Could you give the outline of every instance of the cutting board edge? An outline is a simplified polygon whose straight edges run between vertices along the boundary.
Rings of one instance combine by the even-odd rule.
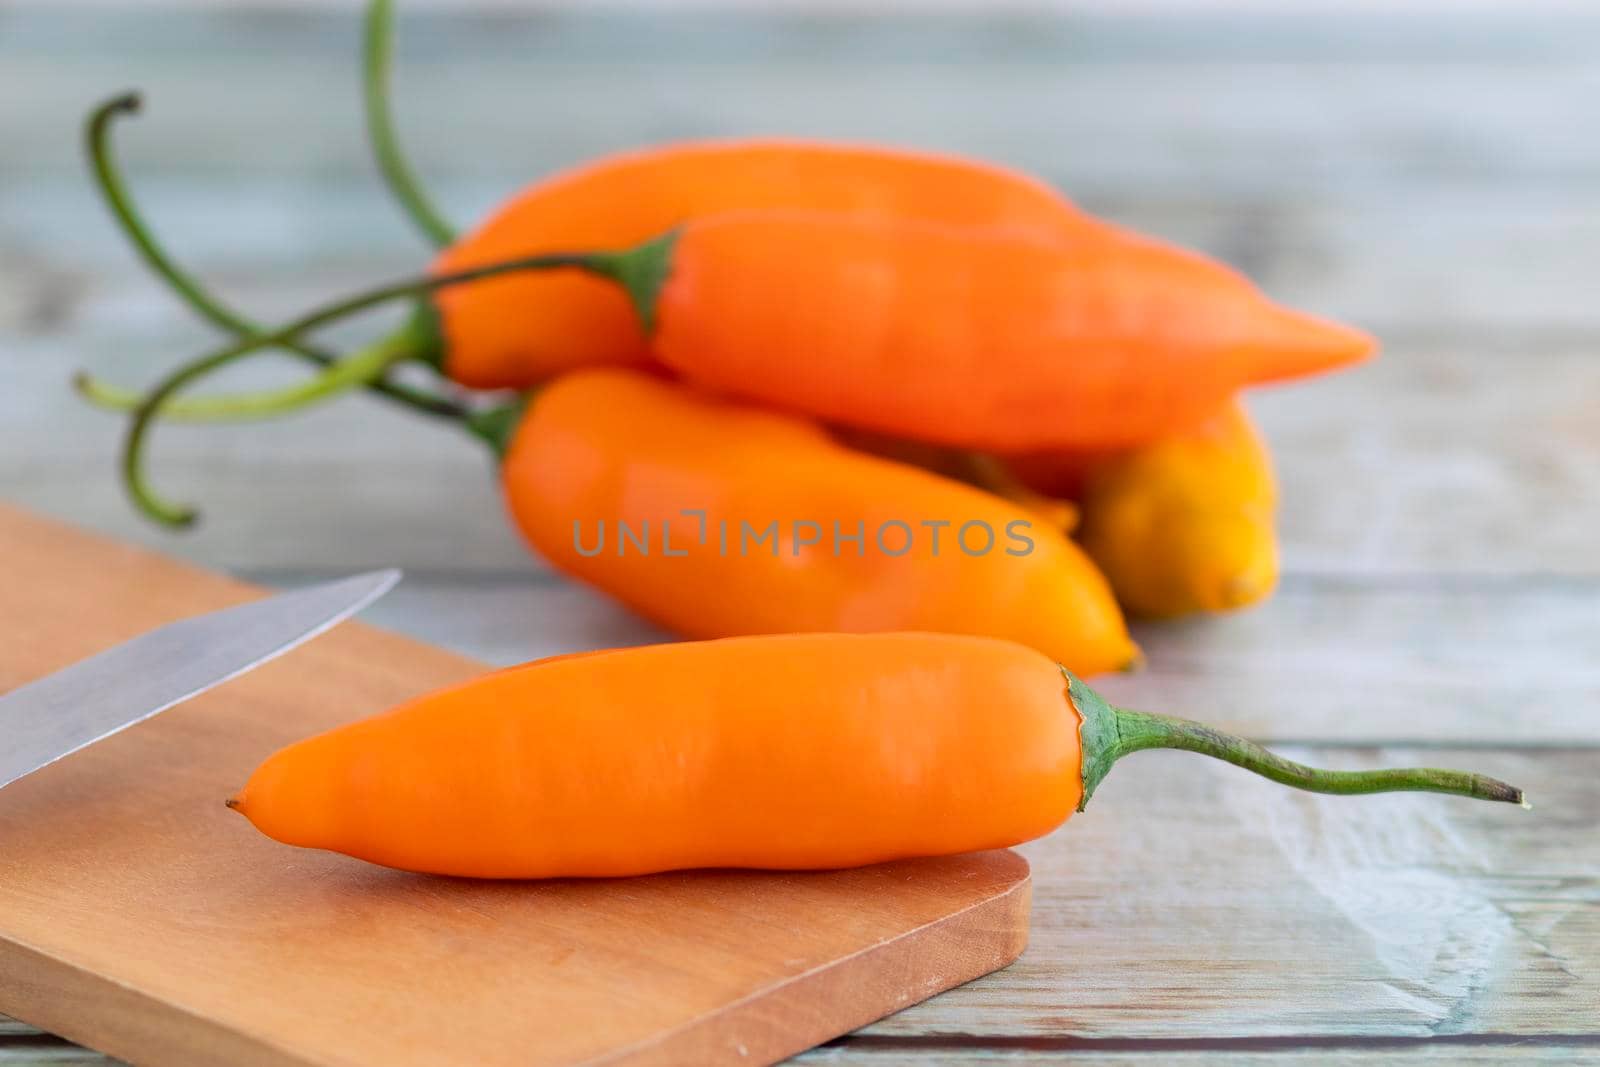
[[[199,1067],[223,1063],[236,1067],[321,1067],[271,1043],[61,959],[9,937],[0,938],[0,1008],[19,1021],[133,1064],[192,1065]],[[89,1001],[93,1010],[78,1010]]]
[[[638,1067],[672,1063],[729,1064],[776,1063],[1012,964],[1025,952],[1029,935],[1032,882],[1030,864],[1019,852],[999,850],[1021,867],[1016,877],[1006,888],[961,910],[844,957],[723,1006],[655,1040],[617,1051],[583,1067]],[[948,960],[938,979],[889,997],[863,997],[859,988],[851,985],[847,965],[871,958],[895,973],[915,974],[914,959],[932,950]],[[740,1033],[737,1010],[747,1001],[762,1001],[764,1026],[758,1033]],[[813,1024],[804,1027],[782,1025],[793,1018],[805,1019]],[[994,936],[996,930],[1010,931],[1004,941]],[[819,1001],[838,1006],[818,1010]],[[832,1009],[835,1022],[826,1023]],[[850,1020],[841,1029],[839,1018]]]
[[[715,1009],[669,1033],[592,1061],[588,1067],[632,1067],[668,1063],[775,1063],[1014,963],[1027,948],[1032,882],[1026,858],[1007,852],[1022,868],[1006,888],[959,911]],[[330,1067],[330,1063],[303,1057],[292,1051],[75,965],[13,939],[0,939],[0,1008],[24,1022],[133,1064],[187,1065],[229,1064],[233,1067]],[[866,996],[848,972],[850,965],[872,958],[883,972],[910,975],[918,972],[914,960],[931,952],[945,961],[937,980],[901,990],[885,988]],[[756,1028],[739,1011],[747,1002],[763,1001]],[[93,1002],[93,1011],[76,1010],[85,1000]]]

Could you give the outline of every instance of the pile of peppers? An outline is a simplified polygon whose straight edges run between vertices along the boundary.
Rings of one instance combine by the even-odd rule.
[[[776,139],[675,144],[602,158],[526,187],[462,237],[430,202],[399,149],[388,108],[392,4],[374,0],[367,14],[364,70],[369,131],[382,174],[411,219],[440,250],[427,273],[316,308],[283,326],[262,325],[223,303],[171,258],[140,218],[111,154],[110,128],[140,105],[132,94],[107,101],[88,119],[88,151],[99,188],[144,261],[197,313],[228,334],[228,342],[137,393],[79,374],[75,384],[91,403],[129,414],[121,470],[134,504],[172,527],[194,522],[196,511],[163,498],[145,476],[145,440],[158,420],[227,421],[280,416],[360,388],[473,433],[494,451],[511,516],[529,544],[559,569],[679,634],[696,639],[771,633],[922,631],[1010,638],[1084,675],[1138,663],[1123,613],[1159,618],[1236,609],[1263,599],[1276,584],[1275,483],[1267,446],[1238,398],[1243,388],[1342,368],[1373,354],[1366,334],[1276,305],[1239,273],[1213,260],[1091,217],[1041,181],[989,163],[888,148]],[[270,392],[189,393],[205,375],[269,349],[309,363],[304,380]],[[313,338],[320,326],[403,299],[415,307],[403,328],[349,354],[328,351]],[[432,386],[397,381],[402,364],[431,367]]]

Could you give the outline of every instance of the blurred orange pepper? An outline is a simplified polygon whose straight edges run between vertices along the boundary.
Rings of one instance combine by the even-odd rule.
[[[1077,546],[1023,507],[930,472],[847,449],[812,422],[712,399],[680,385],[619,368],[571,372],[535,395],[510,440],[501,476],[510,510],[530,543],[563,572],[591,584],[681,635],[700,638],[775,632],[921,630],[1006,637],[1030,646],[1084,674],[1124,668],[1138,658],[1106,581]]]

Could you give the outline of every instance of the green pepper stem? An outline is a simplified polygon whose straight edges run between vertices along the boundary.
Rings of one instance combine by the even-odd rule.
[[[1480,774],[1432,768],[1402,768],[1365,771],[1338,771],[1315,768],[1287,760],[1254,743],[1190,720],[1114,707],[1074,675],[1061,668],[1068,682],[1070,699],[1081,718],[1083,790],[1078,810],[1083,810],[1101,780],[1117,760],[1133,752],[1156,748],[1176,749],[1200,753],[1224,761],[1284,785],[1310,792],[1335,795],[1354,795],[1401,791],[1426,791],[1527,806],[1522,789]]]
[[[556,253],[518,258],[447,274],[417,277],[386,285],[325,305],[284,326],[242,339],[178,368],[148,393],[132,415],[121,454],[124,483],[135,505],[149,517],[165,525],[180,527],[192,524],[199,514],[192,508],[167,502],[152,490],[143,474],[143,455],[149,430],[170,399],[190,383],[263,348],[277,345],[345,317],[400,298],[420,296],[439,289],[522,270],[579,269],[616,281],[634,255],[654,249],[655,241],[626,252]],[[304,387],[297,403],[274,402],[274,415],[335,395],[406,359],[429,359],[437,355],[439,340],[428,313],[419,313],[397,336],[333,365]],[[248,404],[246,397],[235,397],[231,403]]]
[[[225,331],[244,337],[261,333],[263,328],[218,299],[171,258],[144,222],[124,182],[112,152],[110,130],[117,118],[138,113],[143,103],[138,93],[130,92],[106,100],[90,114],[85,127],[87,152],[97,187],[110,212],[145,264],[160,277],[198,316]],[[431,393],[379,379],[368,384],[375,391],[426,414],[453,419],[461,419],[467,413],[460,405]],[[138,395],[79,376],[78,386],[93,403],[119,410],[131,410],[139,405]],[[325,367],[335,363],[336,357],[297,339],[279,346],[311,363]],[[169,408],[163,413],[169,416],[192,417]],[[192,418],[207,417],[197,412]]]
[[[646,241],[623,252],[606,256],[595,272],[617,282],[628,296],[646,337],[653,335],[657,324],[657,304],[662,289],[671,273],[674,252],[681,232],[675,228],[659,236]]]
[[[498,460],[503,460],[509,448],[513,436],[532,398],[531,392],[513,402],[473,413],[466,421],[467,429],[486,443]]]
[[[390,88],[393,46],[393,5],[391,0],[370,0],[365,21],[363,80],[368,136],[380,171],[389,188],[413,223],[437,247],[448,246],[455,238],[453,228],[431,202],[402,153],[394,127],[390,101]]]
[[[428,344],[425,332],[410,326],[385,337],[370,346],[329,365],[325,374],[278,389],[168,400],[158,413],[162,419],[192,422],[232,422],[275,417],[329,399],[353,387],[370,383],[398,362],[413,358]],[[116,388],[79,373],[72,382],[83,397],[98,407],[123,412],[137,412],[147,397],[134,391]],[[474,416],[464,410],[460,421],[469,422]]]
[[[176,397],[168,401],[160,411],[160,419],[173,422],[198,423],[242,421],[252,417],[252,412],[258,408],[262,393]],[[73,375],[72,385],[82,398],[93,406],[106,411],[125,414],[135,412],[145,400],[146,393],[104,382],[84,372]]]

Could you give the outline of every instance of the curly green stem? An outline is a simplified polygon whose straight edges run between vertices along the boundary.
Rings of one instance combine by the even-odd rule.
[[[142,103],[139,93],[129,92],[105,101],[91,112],[85,126],[86,147],[96,184],[107,207],[146,265],[155,273],[200,317],[228,332],[248,337],[261,333],[263,328],[214,297],[199,281],[180,267],[156,240],[134,204],[113,155],[109,129],[117,118],[138,113]],[[459,419],[467,413],[462,406],[431,393],[378,379],[368,384],[374,391],[429,415]],[[140,402],[138,396],[80,375],[76,381],[81,391],[95,404],[120,410],[131,410]],[[337,358],[302,341],[291,341],[280,347],[318,366],[330,366]],[[178,415],[170,409],[163,414]]]
[[[393,45],[393,5],[391,0],[372,0],[367,9],[365,31],[363,81],[369,139],[382,176],[412,222],[437,247],[444,247],[456,239],[453,228],[431,202],[405,158],[394,128],[389,95]]]
[[[1224,761],[1287,786],[1309,792],[1336,795],[1354,795],[1401,791],[1425,791],[1527,806],[1522,789],[1480,774],[1433,768],[1401,768],[1366,771],[1338,771],[1315,768],[1285,759],[1254,743],[1190,720],[1114,707],[1064,667],[1070,698],[1081,718],[1083,788],[1078,810],[1083,810],[1101,780],[1117,760],[1133,752],[1156,748],[1178,749],[1202,754]]]
[[[443,275],[418,277],[386,285],[325,305],[282,327],[242,339],[177,369],[150,391],[133,413],[122,451],[122,469],[125,485],[136,506],[152,519],[170,526],[188,526],[199,516],[193,508],[167,502],[152,490],[143,474],[143,455],[149,430],[170,399],[194,381],[263,348],[298,339],[304,333],[381,304],[514,271],[569,268],[583,270],[615,280],[627,273],[626,264],[639,255],[659,254],[660,242],[652,242],[622,253],[556,253],[512,259]],[[297,402],[284,401],[281,392],[271,395],[272,414],[280,414],[330,397],[355,385],[363,384],[402,360],[435,357],[438,340],[425,315],[419,315],[397,336],[331,366],[303,389]],[[245,404],[252,402],[242,395],[231,402]]]
[[[376,343],[330,365],[326,373],[279,389],[168,400],[158,414],[164,420],[186,422],[234,422],[277,417],[331,398],[351,388],[367,384],[398,362],[413,358],[426,347],[426,333],[410,328],[382,338]],[[113,387],[79,373],[73,380],[74,386],[87,401],[103,409],[126,413],[136,412],[147,399],[145,394]],[[460,421],[469,424],[475,415],[463,409]]]
[[[200,423],[235,421],[243,417],[239,413],[241,406],[254,400],[256,394],[184,397],[171,400],[161,409],[160,416],[165,421]],[[137,410],[144,401],[146,394],[137,390],[106,383],[84,372],[73,375],[72,385],[82,398],[93,406],[106,411],[126,414]]]

